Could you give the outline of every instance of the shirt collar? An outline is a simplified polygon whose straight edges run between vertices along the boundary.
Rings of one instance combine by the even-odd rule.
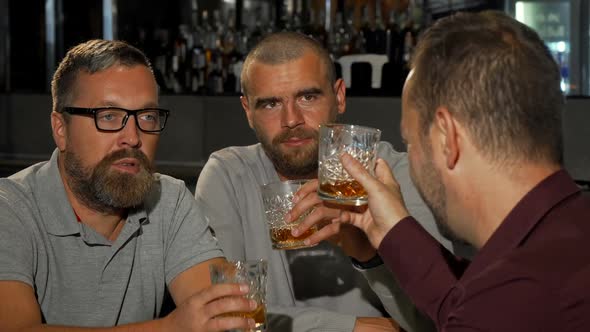
[[[43,213],[42,218],[48,233],[58,236],[63,236],[79,234],[80,230],[76,216],[67,197],[67,196],[58,166],[58,160],[59,150],[55,149],[49,161],[43,166],[39,170],[36,177],[37,185],[35,189],[35,194],[40,207],[40,211]]]
[[[515,248],[519,246],[522,242],[547,213],[563,200],[580,191],[580,190],[573,180],[565,170],[559,170],[543,180],[524,196],[508,215],[486,243],[477,254],[475,258],[468,268],[464,276],[468,275],[472,272],[476,273],[480,271],[492,262],[503,256]]]

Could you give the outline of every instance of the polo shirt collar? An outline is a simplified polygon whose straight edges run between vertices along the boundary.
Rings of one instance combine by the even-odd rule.
[[[473,273],[478,273],[492,262],[505,255],[520,245],[533,229],[551,209],[564,200],[580,191],[578,187],[565,170],[559,170],[543,180],[522,198],[507,216],[502,223],[487,242],[481,249],[467,269],[463,277],[467,277]]]
[[[39,203],[40,211],[42,214],[42,218],[48,233],[58,236],[66,236],[80,233],[79,223],[68,199],[58,166],[58,161],[59,150],[55,149],[49,161],[43,166],[39,170],[36,177],[37,184],[35,191],[36,198]]]

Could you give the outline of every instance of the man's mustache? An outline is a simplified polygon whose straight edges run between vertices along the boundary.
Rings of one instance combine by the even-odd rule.
[[[278,144],[286,141],[290,139],[295,137],[301,139],[317,139],[318,135],[318,132],[312,129],[308,129],[299,127],[299,128],[285,130],[278,135],[273,139],[273,144]]]
[[[110,165],[117,161],[121,159],[128,158],[132,158],[137,159],[141,167],[145,168],[149,173],[153,173],[153,166],[147,157],[141,150],[135,149],[122,149],[113,152],[104,157],[100,164]]]

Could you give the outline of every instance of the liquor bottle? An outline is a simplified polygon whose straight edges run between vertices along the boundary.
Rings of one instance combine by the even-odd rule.
[[[211,69],[208,74],[207,81],[207,85],[208,91],[210,95],[219,95],[223,94],[223,80],[224,82],[223,73],[223,69],[222,58],[219,53],[214,53],[209,65]]]
[[[238,33],[235,27],[235,21],[236,19],[234,10],[230,10],[228,14],[227,27],[223,32],[222,39],[222,45],[223,53],[227,55],[236,52],[237,45],[239,38]]]
[[[250,36],[248,40],[248,49],[252,49],[262,38],[266,32],[266,24],[264,21],[262,13],[262,7],[258,6],[255,10],[255,16],[258,18],[251,32]]]
[[[228,25],[224,35],[223,48],[223,71],[224,75],[223,90],[224,94],[235,94],[239,93],[238,77],[235,72],[237,64],[242,59],[242,55],[238,50],[238,44],[240,37],[239,33],[235,28],[236,18],[235,11],[229,10]]]
[[[415,1],[410,1],[409,5],[406,11],[403,16],[404,19],[403,24],[404,28],[402,29],[403,43],[403,54],[402,52],[403,61],[407,66],[411,58],[414,49],[416,45],[419,33],[420,33],[424,17],[422,9]]]
[[[326,47],[328,43],[328,37],[327,33],[325,29],[325,21],[326,17],[325,10],[321,9],[320,9],[315,19],[314,20],[313,35],[316,40],[321,43],[323,47]]]
[[[360,32],[362,36],[362,40],[364,45],[360,48],[360,53],[374,53],[375,51],[374,29],[373,26],[374,22],[372,22],[369,6],[365,5],[362,10],[362,21],[361,25]]]
[[[375,53],[380,54],[386,54],[387,37],[386,33],[386,29],[383,21],[382,8],[382,4],[381,0],[376,0],[375,17],[375,22],[374,26],[373,34],[375,49]]]
[[[309,36],[313,37],[315,25],[316,15],[315,9],[314,8],[307,5],[309,7],[303,7],[303,11],[301,15],[303,22],[303,33]],[[304,2],[304,6],[307,4],[305,3]]]
[[[402,32],[404,37],[403,42],[403,50],[402,61],[406,67],[407,65],[408,67],[412,55],[415,43],[414,35],[411,29],[404,29]]]
[[[334,24],[328,39],[329,41],[329,49],[331,53],[337,58],[343,55],[350,53],[351,48],[350,41],[352,37],[352,32],[347,25],[344,24],[343,19],[343,13],[340,11],[336,13],[336,20]]]
[[[186,59],[187,67],[187,83],[186,88],[189,93],[196,94],[203,91],[202,87],[204,84],[200,75],[204,75],[205,57],[203,45],[204,44],[203,37],[203,33],[199,24],[198,4],[196,0],[191,0],[190,30],[187,35],[187,55]]]
[[[303,5],[302,0],[294,0],[293,10],[292,14],[291,23],[291,30],[289,31],[294,31],[300,33],[304,33],[304,27],[302,15],[303,9]]]
[[[203,35],[199,26],[193,32],[193,36],[194,44],[191,50],[190,58],[191,70],[191,76],[190,91],[193,93],[204,93],[205,84],[206,68],[206,54],[205,50],[203,46],[204,42]]]
[[[272,5],[271,5],[267,8],[271,11],[270,12],[268,16],[268,19],[265,20],[265,24],[263,25],[264,29],[264,36],[276,32],[277,30],[276,22],[277,22],[276,10],[273,9]]]
[[[223,84],[225,75],[224,58],[224,28],[219,10],[214,10],[213,13],[212,28],[209,37],[209,46],[206,50],[207,70],[207,90],[210,95],[219,95],[223,93]]]
[[[248,48],[249,44],[250,35],[250,31],[247,26],[242,26],[237,32],[236,49],[239,54],[243,55],[247,54],[250,49]]]
[[[389,18],[386,30],[386,53],[388,56],[389,62],[397,65],[402,63],[402,58],[401,51],[403,42],[401,33],[401,29],[396,20],[396,14],[394,10],[391,10],[389,14]]]
[[[190,83],[190,61],[188,61],[189,49],[189,42],[192,47],[192,35],[189,35],[188,26],[181,24],[176,32],[171,61],[172,65],[174,93],[184,93],[189,91]]]
[[[362,35],[360,28],[356,28],[356,25],[354,24],[355,16],[354,12],[349,12],[347,16],[346,25],[350,30],[351,33],[347,48],[348,50],[347,54],[353,54],[364,53],[365,49],[365,45],[363,33]]]
[[[214,34],[214,48],[217,52],[224,53],[223,47],[224,47],[223,43],[225,34],[225,28],[223,23],[223,19],[219,10],[213,10],[213,21],[212,25]]]
[[[154,37],[155,43],[153,60],[154,74],[157,82],[162,92],[167,93],[171,91],[171,87],[168,81],[169,61],[169,56],[168,51],[170,46],[168,39],[168,31],[164,29],[154,29]]]
[[[215,49],[216,35],[214,30],[209,21],[209,14],[207,10],[202,11],[201,25],[201,29],[203,34],[204,46],[205,50],[210,50]]]

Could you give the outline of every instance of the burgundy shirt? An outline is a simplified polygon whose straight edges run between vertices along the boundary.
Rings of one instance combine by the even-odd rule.
[[[439,331],[583,331],[590,332],[590,198],[583,196],[576,184],[563,169],[544,179],[517,204],[464,271],[454,268],[452,255],[441,246],[411,217],[405,218],[386,235],[379,248],[379,252],[385,263],[394,273],[402,287],[418,307],[433,319]]]

